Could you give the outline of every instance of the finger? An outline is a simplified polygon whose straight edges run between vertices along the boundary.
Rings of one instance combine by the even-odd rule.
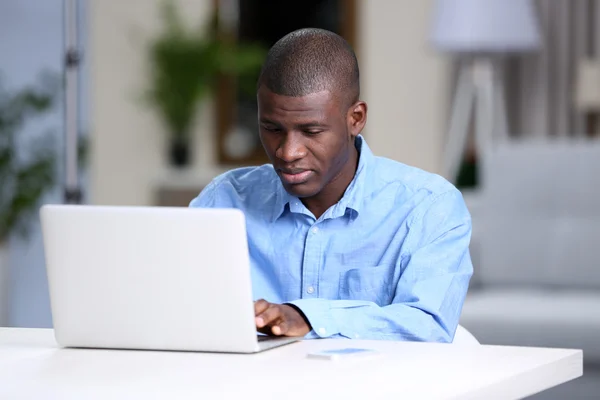
[[[270,305],[270,303],[263,299],[260,299],[254,302],[255,317],[267,310]]]
[[[276,335],[273,331],[272,327],[279,325],[281,321],[281,319],[277,319],[270,324],[272,325],[267,325],[261,328],[258,328],[257,326],[257,331],[268,335]]]
[[[284,320],[280,319],[274,326],[272,326],[271,330],[274,335],[285,335],[288,333],[289,329],[289,323]]]
[[[282,317],[281,308],[277,305],[271,305],[267,309],[256,317],[256,326],[259,328],[272,325],[278,319]]]
[[[271,335],[273,334],[271,328],[271,327],[266,326],[268,327],[258,328],[257,327],[257,332],[259,332],[267,335]]]

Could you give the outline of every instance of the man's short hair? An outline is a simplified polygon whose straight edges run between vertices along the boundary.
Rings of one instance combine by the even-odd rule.
[[[268,52],[259,77],[257,89],[263,85],[271,91],[280,95],[298,97],[321,91],[327,90],[341,95],[349,105],[358,100],[360,93],[358,62],[355,53],[347,41],[337,34],[323,29],[311,28],[306,28],[291,32],[276,42]]]

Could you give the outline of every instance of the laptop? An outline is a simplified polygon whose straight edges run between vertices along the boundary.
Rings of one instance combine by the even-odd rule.
[[[40,215],[50,295],[51,309],[56,339],[60,346],[67,347],[246,353],[253,353],[295,342],[301,338],[265,336],[256,332],[245,216],[239,209],[205,209],[177,207],[97,206],[87,205],[43,205]]]

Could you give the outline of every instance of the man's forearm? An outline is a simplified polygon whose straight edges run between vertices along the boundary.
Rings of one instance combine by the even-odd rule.
[[[399,303],[381,307],[372,302],[349,300],[301,299],[290,303],[298,307],[308,319],[312,327],[312,331],[308,334],[307,338],[340,338],[417,341],[440,342],[451,342],[457,324],[452,321],[445,321],[442,316],[434,315],[414,306]]]

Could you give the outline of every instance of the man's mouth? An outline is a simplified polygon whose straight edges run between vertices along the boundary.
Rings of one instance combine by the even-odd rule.
[[[284,183],[292,185],[297,184],[305,183],[312,175],[314,171],[302,169],[280,169],[279,172],[280,176]]]

